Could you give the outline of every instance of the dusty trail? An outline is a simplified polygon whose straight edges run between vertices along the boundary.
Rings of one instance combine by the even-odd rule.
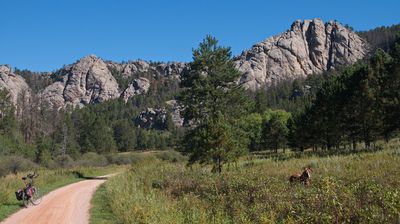
[[[82,181],[68,185],[55,190],[44,196],[40,205],[22,209],[9,217],[0,224],[37,224],[80,224],[89,223],[89,218],[90,200],[97,187],[106,181],[105,177],[98,178]]]

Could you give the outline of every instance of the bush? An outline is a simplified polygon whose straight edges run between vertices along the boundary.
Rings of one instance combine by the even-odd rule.
[[[179,153],[179,152],[171,150],[167,150],[169,151],[163,151],[155,153],[155,157],[163,161],[176,162],[182,162],[187,160],[187,158]]]
[[[0,176],[4,176],[10,173],[12,173],[16,174],[21,171],[31,170],[36,168],[39,166],[38,165],[29,160],[24,158],[20,156],[6,156],[1,158],[0,159]]]
[[[146,158],[146,156],[142,154],[136,153],[122,153],[118,154],[111,154],[107,156],[108,162],[111,164],[123,165],[128,164],[136,164],[141,162],[145,160]]]
[[[112,154],[107,155],[107,159],[110,164],[124,165],[125,164],[138,164],[145,161],[151,161],[157,159],[164,161],[173,162],[181,162],[186,161],[186,157],[185,157],[178,152],[170,150],[166,151],[146,152],[141,152],[137,153],[133,152],[126,153]]]
[[[90,152],[83,154],[80,159],[76,161],[76,163],[78,166],[87,167],[103,167],[108,165],[108,163],[107,159],[104,155],[100,155],[94,152]]]
[[[55,158],[55,162],[58,167],[65,168],[72,168],[74,165],[75,164],[72,158],[68,155],[60,155]]]

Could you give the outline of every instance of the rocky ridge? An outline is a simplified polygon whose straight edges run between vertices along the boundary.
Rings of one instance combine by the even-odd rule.
[[[187,71],[189,68],[187,63],[179,62],[157,63],[151,63],[141,60],[136,61],[131,61],[123,63],[119,63],[108,61],[106,63],[109,68],[116,71],[120,72],[124,78],[128,78],[135,74],[140,73],[147,73],[151,74],[155,77],[168,77],[178,79],[180,79],[180,75]]]
[[[104,61],[100,58],[94,55],[89,55],[79,60],[75,63],[67,66],[58,71],[59,80],[46,87],[40,94],[40,98],[44,101],[57,108],[61,108],[70,105],[74,107],[81,107],[88,104],[95,103],[100,103],[105,101],[122,97],[126,103],[128,99],[133,96],[147,93],[150,87],[150,81],[144,77],[140,77],[133,79],[125,89],[121,89],[116,79],[113,75],[113,71],[121,74],[123,78],[128,79],[144,73],[151,75],[155,77],[159,76],[168,77],[179,79],[180,74],[187,70],[187,65],[184,63],[162,63],[155,66],[143,61],[134,61],[126,63],[117,63],[108,61]]]
[[[254,91],[264,86],[269,86],[281,80],[292,79],[306,76],[313,73],[320,73],[341,66],[353,63],[367,55],[369,51],[369,45],[355,33],[336,22],[332,21],[325,23],[319,19],[295,21],[287,32],[269,38],[257,44],[234,59],[238,69],[244,74],[237,82]],[[186,73],[189,68],[187,63],[178,62],[162,63],[150,63],[142,60],[119,63],[103,60],[94,55],[89,55],[72,64],[65,67],[56,72],[57,77],[54,82],[39,93],[41,99],[55,107],[60,108],[70,105],[74,107],[81,107],[88,104],[102,102],[121,97],[127,102],[130,97],[147,93],[151,84],[149,77],[158,78],[162,77],[175,79],[179,81],[180,77]],[[15,104],[19,93],[29,88],[23,78],[11,72],[11,68],[1,65],[0,70],[1,75],[0,86],[9,90]],[[127,87],[119,86],[115,74],[117,73],[127,80],[131,80]]]
[[[313,73],[317,74],[341,66],[351,64],[365,57],[369,52],[369,44],[361,38],[355,33],[341,25],[340,23],[332,21],[325,23],[320,19],[312,19],[314,20],[295,21],[287,32],[274,36],[254,45],[251,49],[245,51],[239,56],[235,58],[237,67],[243,74],[238,82],[249,89],[256,90],[263,86],[269,86],[282,80],[293,79],[306,76]]]

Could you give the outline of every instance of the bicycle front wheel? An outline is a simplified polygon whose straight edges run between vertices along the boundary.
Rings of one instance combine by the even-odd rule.
[[[32,195],[32,196],[30,200],[32,204],[37,205],[39,205],[40,204],[42,200],[42,196],[41,193],[38,188],[34,187],[33,186],[32,192],[33,190]]]
[[[32,199],[29,199],[28,195],[24,193],[23,196],[23,203],[26,209],[27,208],[29,207],[31,203],[30,204],[31,200]]]

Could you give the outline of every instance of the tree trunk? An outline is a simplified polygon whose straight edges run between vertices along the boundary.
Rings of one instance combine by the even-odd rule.
[[[356,151],[357,149],[357,145],[355,139],[353,139],[352,143],[353,147],[353,151]]]

